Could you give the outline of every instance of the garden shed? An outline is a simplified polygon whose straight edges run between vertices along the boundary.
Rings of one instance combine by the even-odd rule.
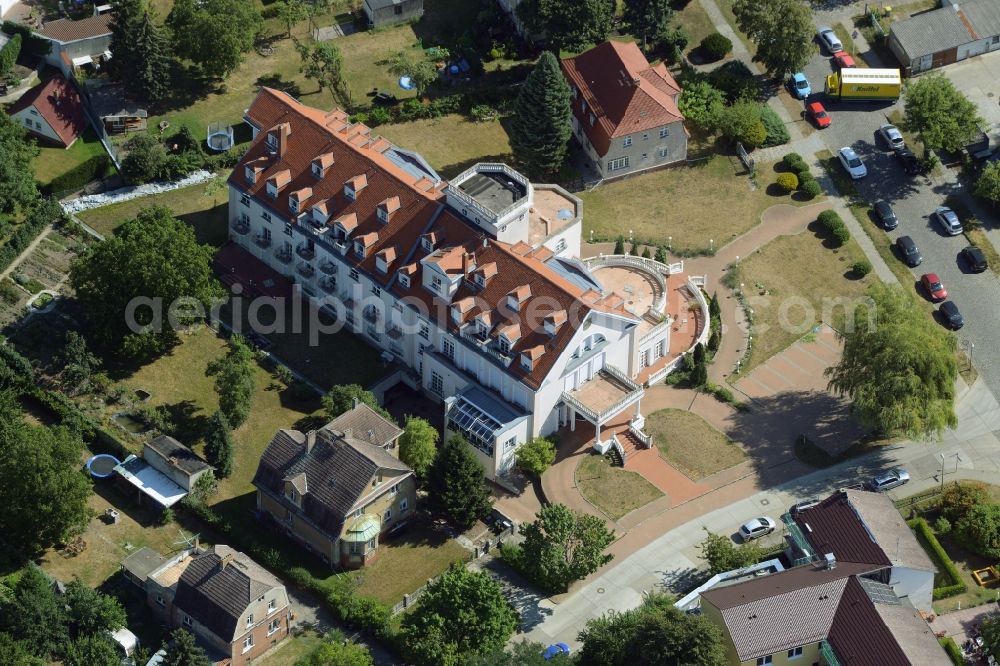
[[[364,0],[362,8],[370,28],[379,28],[406,21],[419,19],[424,13],[424,0]]]
[[[1000,49],[1000,4],[993,0],[942,0],[942,6],[937,9],[921,13],[891,24],[888,40],[888,46],[901,65],[905,74],[911,75],[964,60],[988,52]]]

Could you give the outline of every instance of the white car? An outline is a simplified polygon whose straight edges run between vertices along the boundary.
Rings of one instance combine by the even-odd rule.
[[[952,209],[943,206],[936,209],[932,215],[941,227],[944,233],[951,236],[955,236],[959,235],[963,232],[963,228],[959,219]]]
[[[838,153],[840,162],[851,178],[855,180],[863,178],[867,175],[867,170],[864,164],[853,149],[849,147],[842,147]]]
[[[902,486],[910,480],[910,475],[904,468],[894,468],[875,476],[870,485],[871,489],[876,492],[881,492]]]
[[[775,520],[767,516],[763,516],[751,520],[742,525],[739,530],[740,535],[744,541],[750,541],[772,533],[776,528],[777,525]]]
[[[905,141],[899,129],[891,124],[884,124],[879,128],[879,132],[882,138],[885,142],[887,146],[894,150],[905,148]]]
[[[818,28],[818,37],[820,41],[828,50],[831,55],[844,50],[841,42],[831,27],[823,26]]]

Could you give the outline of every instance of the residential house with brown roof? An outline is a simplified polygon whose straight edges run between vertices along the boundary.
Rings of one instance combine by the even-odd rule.
[[[86,129],[87,123],[81,97],[74,84],[59,74],[33,87],[7,108],[7,113],[25,127],[28,132],[48,143],[68,148],[73,144]]]
[[[808,564],[781,572],[711,589],[701,594],[701,612],[724,631],[729,664],[736,666],[791,666],[802,664],[833,666],[947,666],[950,662],[929,625],[907,600],[897,597],[892,588],[880,580],[879,568],[871,564],[830,562]]]
[[[287,590],[281,581],[243,553],[223,544],[201,549],[196,545],[168,559],[149,549],[141,549],[121,563],[126,578],[144,590],[149,606],[159,620],[173,627],[182,627],[193,633],[206,648],[215,663],[244,666],[262,655],[287,637],[291,618]]]
[[[229,178],[232,247],[222,249],[252,266],[255,260],[292,281],[312,303],[334,316],[347,329],[408,369],[400,379],[444,404],[446,437],[458,432],[469,441],[490,479],[502,478],[513,467],[516,448],[530,439],[581,422],[593,427],[599,451],[648,445],[639,403],[645,392],[637,376],[654,365],[668,366],[671,320],[606,288],[580,258],[582,202],[555,185],[535,184],[505,164],[476,164],[446,183],[423,158],[376,135],[340,110],[326,112],[305,106],[284,93],[263,88],[244,116],[254,131],[255,141]],[[668,266],[652,264],[646,278],[665,304]],[[236,266],[221,273],[221,280],[253,289]],[[691,299],[703,298],[696,287]]]
[[[110,24],[112,17],[110,12],[98,13],[96,7],[94,16],[79,20],[64,18],[44,23],[35,33],[48,41],[52,50],[44,57],[47,64],[57,68],[68,78],[79,67],[98,67],[112,57],[110,50],[111,38]]]
[[[332,565],[360,568],[377,558],[380,538],[409,519],[416,506],[416,484],[412,470],[395,456],[396,442],[402,431],[365,405],[360,404],[318,430],[305,433],[293,430],[279,430],[263,453],[253,483],[257,490],[257,509],[267,515],[291,537]]]
[[[796,556],[823,560],[829,553],[840,563],[853,563],[880,569],[883,582],[891,586],[899,597],[906,599],[915,607],[928,612],[932,612],[932,597],[936,568],[889,497],[880,493],[849,489],[839,491],[815,506],[795,514],[793,525],[798,528],[789,530],[797,551]]]
[[[560,65],[572,91],[573,133],[602,179],[617,177],[680,162],[686,160],[688,135],[683,124],[684,118],[677,105],[681,89],[662,62],[652,67],[637,45],[632,42],[607,41],[577,56],[563,59]]]

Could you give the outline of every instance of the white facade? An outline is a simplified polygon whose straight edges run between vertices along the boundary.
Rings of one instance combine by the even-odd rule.
[[[38,135],[52,142],[63,145],[62,140],[52,127],[42,116],[34,106],[30,106],[12,115],[12,116],[30,132]]]

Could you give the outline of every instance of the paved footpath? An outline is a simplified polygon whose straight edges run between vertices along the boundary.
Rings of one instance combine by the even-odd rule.
[[[957,408],[959,428],[946,432],[941,442],[899,442],[825,470],[786,474],[784,482],[748,491],[742,480],[639,525],[612,547],[616,560],[561,598],[539,600],[536,617],[540,618],[527,633],[516,636],[548,645],[559,640],[578,648],[576,636],[586,621],[611,611],[622,611],[639,605],[645,592],[656,590],[674,591],[703,567],[697,547],[704,537],[704,528],[727,536],[748,518],[765,513],[776,518],[802,497],[821,496],[871,476],[875,470],[896,464],[904,465],[914,479],[901,489],[904,497],[941,484],[939,454],[946,456],[946,480],[963,478],[994,482],[1000,478],[1000,440],[994,432],[1000,431],[1000,405],[981,380],[970,389],[964,389]]]

